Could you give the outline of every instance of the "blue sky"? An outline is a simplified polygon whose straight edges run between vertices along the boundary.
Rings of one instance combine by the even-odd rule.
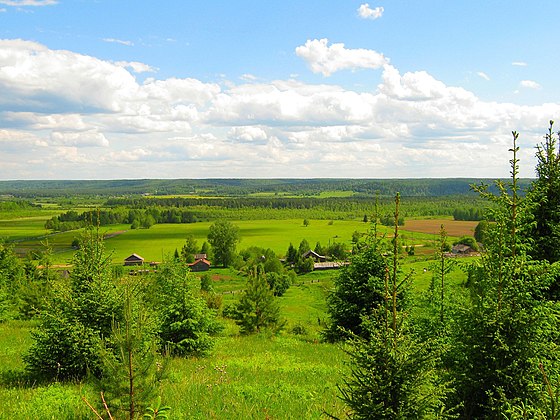
[[[104,179],[129,178],[308,177],[391,178],[422,177],[507,177],[511,130],[520,131],[522,176],[534,176],[534,146],[541,141],[550,120],[560,120],[560,85],[556,19],[560,14],[558,1],[406,1],[365,2],[344,0],[300,1],[156,1],[0,0],[0,179]]]

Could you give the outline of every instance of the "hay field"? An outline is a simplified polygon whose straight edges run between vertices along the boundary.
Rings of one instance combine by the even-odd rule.
[[[477,221],[458,221],[446,219],[420,219],[418,220],[406,220],[403,230],[414,232],[439,235],[440,227],[443,224],[448,236],[454,236],[459,237],[468,235],[473,236],[475,228],[479,222]]]

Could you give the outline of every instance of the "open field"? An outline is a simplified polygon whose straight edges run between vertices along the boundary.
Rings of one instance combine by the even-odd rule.
[[[313,248],[318,241],[323,247],[335,242],[343,242],[350,250],[352,234],[356,231],[364,235],[371,229],[371,225],[358,220],[316,220],[310,219],[307,227],[303,225],[303,219],[290,219],[286,220],[245,220],[232,222],[239,227],[241,240],[237,248],[239,250],[253,246],[273,249],[279,255],[284,255],[290,243],[296,246],[305,238]],[[187,235],[193,235],[200,246],[206,240],[211,222],[200,222],[189,224],[157,224],[148,229],[131,230],[129,225],[114,225],[101,227],[100,232],[106,236],[105,244],[114,263],[120,263],[133,252],[142,256],[148,261],[160,261],[183,247]],[[74,252],[71,246],[73,240],[79,236],[79,231],[72,231],[46,234],[44,227],[45,217],[38,216],[33,218],[18,218],[0,221],[0,237],[15,243],[16,253],[23,255],[30,251],[44,250],[46,242],[53,250],[55,263],[66,263],[70,261]],[[440,223],[444,223],[451,240],[456,236],[471,234],[477,222],[461,222],[433,219],[435,220],[408,220],[399,232],[404,245],[417,245],[417,254],[432,254],[433,244],[438,236]],[[391,229],[378,225],[379,235],[392,235]]]
[[[444,219],[410,219],[412,220],[407,220],[403,229],[410,232],[416,232],[437,235],[439,235],[440,227],[443,224],[448,236],[460,237],[469,235],[472,236],[475,228],[479,222],[477,221],[460,221]]]

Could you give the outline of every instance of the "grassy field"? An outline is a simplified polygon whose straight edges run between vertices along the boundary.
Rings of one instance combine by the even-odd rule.
[[[306,239],[313,248],[318,241],[323,247],[335,242],[343,242],[350,250],[352,234],[357,231],[364,235],[372,226],[359,220],[347,221],[309,220],[309,226],[303,226],[303,220],[297,219],[288,220],[246,220],[233,222],[239,227],[241,240],[237,248],[239,250],[253,246],[273,249],[279,255],[284,255],[290,243],[297,247],[302,239]],[[197,240],[200,247],[206,239],[211,221],[189,224],[157,224],[148,229],[131,230],[129,225],[116,225],[101,227],[101,231],[107,238],[105,242],[107,250],[111,252],[113,262],[119,264],[133,252],[142,256],[148,261],[160,261],[183,247],[187,235],[193,235]],[[45,235],[44,222],[49,216],[44,216],[6,219],[0,220],[0,237],[15,243],[16,252],[24,256],[27,252],[44,250],[47,243],[53,250],[55,263],[62,264],[70,261],[74,251],[71,247],[72,242],[79,234],[79,230]],[[439,227],[443,222],[451,240],[460,236],[472,234],[477,222],[459,222],[448,220],[434,219],[430,220],[408,220],[400,232],[403,245],[415,245],[417,255],[428,255],[433,253],[433,246],[438,237]],[[391,236],[391,229],[379,226],[380,234]]]
[[[337,386],[345,369],[345,355],[340,346],[319,342],[319,331],[326,315],[325,296],[332,283],[332,273],[315,274],[299,277],[300,284],[293,285],[279,301],[286,324],[284,331],[277,335],[266,333],[249,336],[239,336],[237,326],[225,319],[226,329],[218,339],[213,351],[207,358],[174,358],[170,361],[168,375],[161,385],[162,401],[172,406],[172,419],[248,419],[252,418],[289,419],[299,418],[312,419],[326,418],[326,413],[343,417],[345,408],[337,396]],[[90,383],[63,383],[37,384],[26,382],[21,356],[31,345],[30,332],[33,326],[32,322],[13,321],[0,324],[0,398],[3,402],[0,406],[0,419],[65,419],[94,418],[81,399],[82,395],[94,403],[100,396]],[[236,288],[244,286],[245,280],[232,271],[218,270],[214,284],[217,292],[227,291],[232,285]],[[305,326],[306,335],[294,335],[289,331],[296,324]]]

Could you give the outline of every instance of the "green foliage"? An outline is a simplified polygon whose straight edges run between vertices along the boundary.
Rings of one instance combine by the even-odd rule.
[[[265,276],[270,288],[273,292],[274,296],[282,296],[288,290],[292,283],[292,278],[287,274],[279,274],[275,272],[266,272]]]
[[[216,263],[226,267],[230,265],[234,260],[237,242],[240,240],[238,228],[229,221],[218,221],[209,227],[208,240],[212,248],[212,249]]]
[[[281,326],[280,319],[280,308],[272,290],[270,288],[264,273],[255,270],[249,277],[246,288],[243,293],[239,301],[233,310],[232,316],[240,327],[241,333],[246,334],[260,331],[265,328],[277,328]]]
[[[187,235],[186,241],[181,250],[181,258],[186,262],[193,262],[194,260],[193,255],[198,253],[198,244],[193,234]]]
[[[385,275],[383,304],[378,305],[371,313],[362,316],[360,328],[362,337],[350,333],[351,341],[347,351],[351,358],[351,372],[340,387],[343,401],[350,407],[352,419],[431,419],[443,414],[445,408],[443,401],[448,389],[439,379],[436,368],[437,354],[429,341],[417,339],[405,322],[407,314],[400,310],[408,278],[399,279],[398,240],[398,218],[400,197],[397,193],[396,202],[393,248],[389,255],[392,259],[392,265]]]
[[[200,287],[201,291],[208,292],[212,292],[213,290],[212,280],[210,274],[206,273],[200,277]]]
[[[157,298],[156,307],[160,315],[160,338],[164,347],[168,347],[173,354],[185,356],[194,355],[206,355],[213,346],[215,341],[214,336],[224,328],[216,319],[216,310],[209,308],[205,300],[199,293],[198,278],[190,272],[184,265],[171,261],[161,266],[156,275],[156,292]]]
[[[526,234],[531,225],[528,201],[521,198],[518,184],[517,133],[513,133],[513,157],[511,161],[511,182],[495,182],[499,193],[495,195],[488,192],[485,186],[474,187],[492,204],[490,217],[496,222],[489,225],[483,256],[468,266],[471,304],[457,309],[452,340],[452,357],[457,401],[462,407],[464,418],[501,418],[507,407],[523,405],[529,407],[539,406],[542,395],[539,391],[542,383],[538,369],[538,362],[557,358],[553,350],[558,321],[550,304],[542,299],[544,290],[556,271],[548,263],[531,260],[526,253],[531,249]]]
[[[159,420],[168,419],[171,408],[170,406],[161,406],[161,397],[159,397],[154,405],[154,407],[150,406],[146,408],[145,413],[142,418],[145,420]]]
[[[52,299],[41,315],[41,322],[38,328],[33,334],[34,343],[29,351],[24,357],[29,372],[34,376],[45,379],[58,379],[81,378],[90,372],[98,376],[100,372],[100,351],[103,337],[107,337],[111,334],[113,322],[121,319],[121,299],[116,285],[113,281],[101,237],[98,232],[88,228],[82,237],[80,250],[76,252],[69,283],[58,282],[55,286]]]
[[[457,245],[460,244],[468,246],[474,250],[474,251],[478,251],[479,249],[478,245],[475,238],[471,236],[463,236],[453,243],[453,245]]]
[[[460,221],[475,221],[482,220],[484,216],[484,210],[481,208],[476,208],[472,207],[470,208],[458,208],[453,211],[453,219]]]
[[[295,265],[295,269],[297,273],[302,274],[311,272],[314,268],[314,261],[311,257],[303,258],[299,257]]]
[[[139,414],[145,412],[149,404],[155,397],[159,390],[159,383],[163,375],[163,365],[158,359],[156,341],[157,323],[153,313],[145,309],[141,289],[126,283],[125,288],[124,316],[122,323],[114,323],[112,333],[107,341],[111,346],[104,345],[102,352],[102,374],[100,385],[111,413],[120,417],[125,413],[127,418],[132,419],[137,418]]]
[[[370,242],[351,258],[351,264],[341,269],[334,283],[334,289],[329,295],[327,299],[330,322],[324,336],[330,341],[334,341],[348,337],[348,333],[352,333],[358,336],[368,332],[361,329],[362,317],[371,315],[376,308],[383,304],[385,297],[385,279],[387,271],[387,265],[380,253],[375,242]]]
[[[25,274],[23,266],[13,250],[13,247],[0,241],[0,322],[17,317],[18,313],[18,303],[17,298],[20,287],[25,278]]]
[[[444,411],[443,400],[448,391],[447,387],[439,381],[436,368],[436,358],[431,347],[425,342],[418,341],[404,325],[399,325],[396,332],[386,326],[383,310],[377,312],[378,317],[374,316],[364,319],[362,329],[367,332],[368,340],[354,336],[347,351],[351,359],[351,373],[340,386],[341,397],[351,410],[350,417],[354,419],[427,419],[440,418]]]
[[[558,150],[558,133],[553,132],[554,121],[550,121],[548,133],[544,137],[544,143],[538,144],[536,154],[537,162],[536,171],[537,179],[532,183],[528,195],[531,206],[530,211],[533,221],[532,227],[528,233],[534,243],[529,253],[534,259],[547,261],[552,264],[560,261],[560,248],[558,244],[560,240],[560,154]],[[560,300],[560,277],[552,282],[548,292],[549,299]]]
[[[474,232],[474,237],[477,242],[480,243],[484,244],[486,240],[486,238],[488,227],[488,221],[484,220],[481,220],[476,226]]]
[[[297,260],[298,253],[296,248],[294,247],[292,243],[290,243],[286,255],[286,261],[289,263],[294,264]]]

